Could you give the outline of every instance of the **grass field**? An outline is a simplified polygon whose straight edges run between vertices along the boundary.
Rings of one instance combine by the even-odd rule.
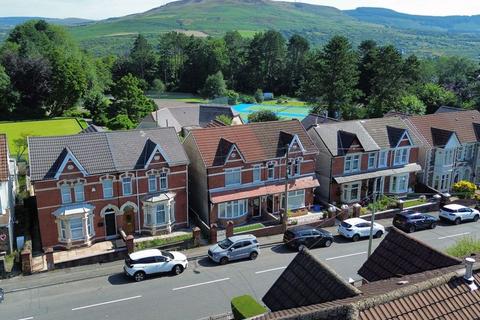
[[[0,122],[0,133],[6,133],[8,139],[10,151],[13,156],[17,152],[14,141],[19,138],[24,134],[31,136],[50,136],[76,134],[81,131],[86,125],[85,120],[78,120],[74,118],[66,118],[62,119],[45,120],[29,121],[5,122]]]

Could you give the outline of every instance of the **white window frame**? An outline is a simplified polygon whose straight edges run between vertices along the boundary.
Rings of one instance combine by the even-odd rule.
[[[241,200],[237,200],[228,202],[220,203],[218,206],[218,211],[217,215],[219,219],[235,219],[243,216],[247,214],[248,214],[248,206],[247,201],[248,200],[245,199]]]
[[[306,207],[305,206],[305,189],[300,189],[302,190],[289,191],[288,194],[288,206],[287,210],[294,210],[302,208]],[[300,204],[298,206],[296,200],[301,200],[297,202]],[[284,208],[284,203],[283,206]]]
[[[377,153],[369,153],[368,156],[368,169],[372,169],[376,168]]]
[[[78,182],[74,184],[74,186],[75,202],[83,202],[85,201],[85,197],[84,186],[83,182]]]
[[[108,178],[102,180],[103,195],[104,199],[114,198],[113,197],[113,179]],[[107,184],[111,184],[108,186],[107,188]]]
[[[261,173],[261,165],[253,165],[252,172],[252,181],[255,182],[260,182],[262,180]]]
[[[242,168],[227,168],[229,169],[225,169],[224,173],[225,179],[225,186],[236,186],[241,184],[242,182]],[[235,181],[230,181],[233,180]]]
[[[361,154],[352,154],[344,157],[344,173],[350,173],[359,172],[361,168],[361,163],[360,159]],[[354,167],[354,164],[356,164],[356,167]]]
[[[71,189],[70,185],[66,184],[62,184],[60,187],[61,196],[62,202],[62,204],[69,204],[73,202]]]
[[[127,177],[122,177],[122,193],[124,196],[128,195],[132,195],[133,193],[133,189],[132,180],[133,180],[131,176],[125,176]],[[127,185],[129,189],[128,192],[126,192],[126,187]],[[127,180],[128,178],[128,182]]]
[[[454,149],[452,148],[448,148],[444,150],[444,159],[443,164],[447,166],[452,165],[454,161]]]
[[[410,151],[411,147],[401,147],[403,148],[399,148],[395,149],[394,161],[394,165],[404,165],[409,163],[409,159]]]
[[[272,161],[267,163],[267,179],[270,180],[275,180],[275,172],[276,162]]]
[[[167,213],[168,209],[168,205],[165,204],[165,202],[161,202],[157,204],[156,204],[154,208],[155,210],[155,217],[156,225],[163,225],[167,224],[168,218]],[[162,215],[163,213],[163,222],[161,223],[159,223],[159,214]]]
[[[159,176],[159,190],[162,191],[168,190],[168,173],[166,172],[161,172]]]
[[[379,168],[384,168],[388,166],[388,150],[383,150],[379,152],[378,167]]]
[[[408,192],[409,184],[409,174],[407,173],[405,174],[394,175],[390,177],[390,192],[393,193],[406,193]],[[403,182],[404,184],[403,188],[400,187]]]
[[[361,197],[361,192],[362,182],[360,181],[356,181],[358,182],[354,182],[342,185],[342,201],[346,203],[350,203],[352,202],[359,201]],[[351,197],[353,189],[357,189],[357,197],[353,198]]]
[[[68,239],[67,232],[67,222],[64,220],[60,220],[60,237],[62,240],[66,240]]]
[[[84,229],[83,222],[84,224],[83,217],[74,217],[68,220],[70,231],[71,240],[74,241],[81,240],[85,238]],[[80,227],[74,228],[72,228],[72,221],[74,221],[75,220],[80,220]],[[81,235],[77,237],[74,237],[73,233],[75,232],[73,231],[81,231]]]
[[[149,174],[147,179],[148,183],[148,192],[152,193],[157,191],[157,176],[153,174]]]
[[[295,159],[294,164],[294,168],[293,173],[294,171],[294,176],[300,176],[301,174],[301,167],[303,160],[303,158],[301,157],[299,157]]]

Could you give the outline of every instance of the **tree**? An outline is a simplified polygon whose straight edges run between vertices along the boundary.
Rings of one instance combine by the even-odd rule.
[[[110,102],[101,92],[90,92],[84,99],[83,104],[84,108],[89,111],[93,121],[95,124],[103,126],[107,124],[108,120],[108,110]]]
[[[222,114],[215,117],[216,120],[219,121],[228,126],[232,124],[232,118],[226,115]]]
[[[262,103],[264,101],[264,97],[263,92],[261,89],[257,89],[255,92],[254,97],[256,102],[258,103]]]
[[[454,193],[458,194],[459,197],[463,199],[471,199],[475,193],[476,189],[476,187],[474,183],[469,181],[463,180],[456,183],[452,186],[452,189]]]
[[[358,48],[359,54],[358,68],[359,72],[359,79],[357,88],[362,91],[361,102],[368,103],[368,99],[372,93],[372,83],[374,75],[374,71],[373,69],[376,58],[378,51],[378,47],[376,42],[372,40],[367,40],[362,42]]]
[[[279,120],[279,118],[276,113],[270,110],[261,110],[249,114],[248,117],[248,122],[262,122],[275,121]]]
[[[472,81],[475,81],[477,74],[477,66],[474,61],[464,57],[453,56],[451,57],[440,57],[437,62],[438,85],[439,84],[448,90],[453,91],[462,102],[470,99],[471,95],[469,88]]]
[[[411,94],[406,94],[399,99],[397,104],[395,108],[396,111],[411,115],[422,115],[426,113],[426,107],[424,103],[416,96]]]
[[[229,104],[227,105],[236,105],[238,103],[239,95],[238,93],[233,90],[227,90],[226,93],[226,95],[228,99],[227,103]]]
[[[284,92],[290,95],[295,95],[300,88],[301,83],[304,81],[305,77],[310,46],[308,40],[298,34],[294,34],[289,40],[287,46],[286,61],[284,77]]]
[[[441,106],[447,105],[448,106],[457,106],[457,99],[454,93],[448,90],[437,84],[432,83],[428,83],[420,87],[417,94],[419,98],[426,106],[426,113],[433,113]]]
[[[162,75],[164,84],[171,89],[177,87],[180,80],[180,76],[184,67],[185,62],[187,58],[186,50],[188,45],[191,40],[188,36],[183,33],[175,32],[168,32],[160,36],[158,48],[159,56],[159,60],[158,65],[161,76]]]
[[[151,85],[155,77],[157,61],[157,56],[152,47],[147,40],[143,35],[139,34],[135,40],[133,47],[130,52],[129,61],[130,59],[130,72],[138,78],[143,79]]]
[[[165,84],[159,79],[154,79],[152,83],[151,89],[155,90],[155,93],[164,93],[166,89]]]
[[[219,71],[213,75],[209,75],[206,80],[202,91],[202,95],[208,98],[212,99],[223,96],[225,95],[227,90],[225,80],[224,82],[223,74]]]
[[[110,130],[125,130],[132,129],[136,126],[135,125],[126,114],[118,114],[113,118],[108,121],[107,126]]]
[[[242,79],[244,74],[245,74],[244,70],[246,65],[247,57],[248,40],[244,39],[238,31],[228,31],[223,38],[225,43],[227,55],[228,55],[228,63],[224,69],[224,73],[229,87],[235,90],[245,89],[242,85]]]
[[[113,87],[112,90],[113,100],[109,108],[110,110],[110,116],[115,117],[120,114],[127,115],[133,124],[137,124],[149,113],[154,111],[156,107],[153,101],[145,96],[141,88],[139,79],[130,74],[128,74],[120,79]]]
[[[11,86],[10,78],[6,73],[4,67],[0,64],[0,119],[3,120],[10,119],[16,103],[18,99],[18,93],[13,90]]]
[[[33,136],[33,134],[29,132],[22,132],[18,138],[14,139],[13,143],[14,143],[16,154],[15,153],[16,161],[18,162],[22,160],[23,156],[28,149],[28,138],[29,136]]]

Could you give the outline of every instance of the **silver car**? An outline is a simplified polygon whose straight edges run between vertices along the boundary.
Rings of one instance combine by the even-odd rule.
[[[251,235],[239,235],[237,236],[233,236],[221,241],[209,248],[208,252],[208,256],[215,262],[223,265],[231,261],[235,260],[248,258],[252,260],[256,259],[260,251],[258,242],[255,236]]]

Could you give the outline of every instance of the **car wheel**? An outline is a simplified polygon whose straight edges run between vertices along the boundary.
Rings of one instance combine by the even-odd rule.
[[[145,272],[141,271],[139,271],[134,274],[134,279],[136,282],[140,282],[144,280],[146,276]]]
[[[220,264],[223,265],[227,264],[228,262],[228,258],[226,257],[222,257],[220,260]]]
[[[352,238],[352,240],[353,242],[357,242],[360,238],[359,234],[355,234]]]
[[[332,240],[328,239],[327,239],[324,244],[324,247],[330,247],[332,243]]]
[[[250,257],[251,260],[255,260],[258,256],[258,253],[256,252],[251,252],[249,257]]]
[[[176,275],[178,275],[182,273],[184,269],[183,268],[181,265],[175,265],[172,269],[172,273]]]
[[[383,234],[383,232],[381,231],[377,231],[375,234],[375,238],[381,238]]]
[[[411,225],[408,229],[409,233],[412,233],[416,231],[416,230],[415,226]]]
[[[435,229],[437,225],[437,223],[436,222],[432,222],[430,226],[430,229]]]
[[[475,215],[473,219],[474,222],[477,222],[479,219],[479,215]]]
[[[304,244],[300,244],[297,249],[298,249],[299,253],[300,252],[307,248]]]
[[[456,225],[459,225],[461,223],[461,219],[460,218],[456,218],[454,221],[455,226]]]

